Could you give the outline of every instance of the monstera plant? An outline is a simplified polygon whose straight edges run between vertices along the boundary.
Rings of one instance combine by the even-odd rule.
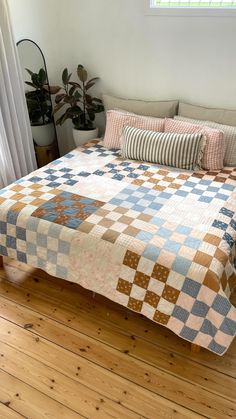
[[[67,68],[64,69],[62,75],[62,86],[59,93],[57,92],[55,99],[55,104],[54,113],[57,113],[60,109],[64,111],[57,120],[56,123],[62,125],[66,120],[71,119],[73,124],[73,134],[76,145],[82,144],[90,139],[95,138],[98,134],[98,130],[94,124],[96,114],[102,112],[104,109],[102,102],[99,98],[94,97],[90,94],[90,90],[95,84],[99,77],[88,79],[88,72],[81,63],[77,68],[78,81],[72,81],[71,79],[72,73],[69,73]]]

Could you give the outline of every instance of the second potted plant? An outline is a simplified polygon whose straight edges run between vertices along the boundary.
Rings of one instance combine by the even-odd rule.
[[[62,78],[63,87],[61,87],[62,92],[56,93],[55,102],[56,104],[54,110],[54,114],[66,106],[66,109],[61,116],[57,119],[56,124],[62,125],[67,119],[71,119],[73,124],[73,136],[76,146],[78,146],[85,143],[91,139],[96,138],[98,134],[98,128],[94,127],[94,122],[96,114],[102,112],[104,109],[102,102],[99,98],[90,95],[89,91],[95,84],[99,77],[96,77],[88,80],[88,74],[83,65],[78,65],[77,70],[77,74],[80,82],[71,81],[71,77],[72,73],[69,73],[67,68],[63,69]]]
[[[55,136],[54,127],[52,113],[52,107],[50,97],[49,88],[47,82],[47,76],[45,71],[42,67],[37,74],[28,69],[25,70],[29,73],[32,81],[24,81],[32,89],[25,93],[33,138],[36,144],[40,146],[45,146],[49,145],[54,142]]]

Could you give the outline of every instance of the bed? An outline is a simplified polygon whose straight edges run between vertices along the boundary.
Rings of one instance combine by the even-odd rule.
[[[223,355],[231,343],[236,333],[236,308],[230,303],[229,298],[236,282],[234,262],[235,256],[236,221],[236,168],[227,167],[220,171],[187,171],[122,159],[118,151],[105,149],[101,141],[94,140],[8,186],[0,191],[0,255],[9,257],[41,269],[54,276],[77,283],[86,288],[102,295],[166,327],[182,338],[197,346],[203,347],[219,355]]]

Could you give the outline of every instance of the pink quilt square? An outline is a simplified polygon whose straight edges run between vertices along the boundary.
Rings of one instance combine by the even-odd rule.
[[[181,307],[185,309],[190,312],[191,312],[193,305],[196,299],[182,292],[180,292],[180,294],[176,303],[177,304]]]
[[[181,333],[183,326],[184,328],[184,323],[177,319],[173,317],[171,317],[168,322],[168,328],[169,328],[175,332],[173,333],[180,334],[180,331]]]
[[[187,326],[191,328],[196,330],[200,330],[201,327],[203,323],[204,319],[204,318],[196,316],[192,314],[190,314],[187,320],[186,325]]]

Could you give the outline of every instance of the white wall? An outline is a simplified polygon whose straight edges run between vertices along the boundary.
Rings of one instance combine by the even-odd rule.
[[[57,81],[62,68],[67,66],[73,69],[79,63],[83,63],[90,71],[91,75],[97,75],[102,78],[97,89],[109,93],[126,97],[153,99],[167,99],[178,98],[200,104],[218,107],[236,108],[236,55],[235,50],[236,28],[236,18],[227,18],[161,17],[145,15],[145,0],[10,0],[16,38],[27,36],[37,41],[45,52],[48,65],[50,79]],[[66,142],[70,136],[70,129],[63,130],[63,135],[67,135]]]

